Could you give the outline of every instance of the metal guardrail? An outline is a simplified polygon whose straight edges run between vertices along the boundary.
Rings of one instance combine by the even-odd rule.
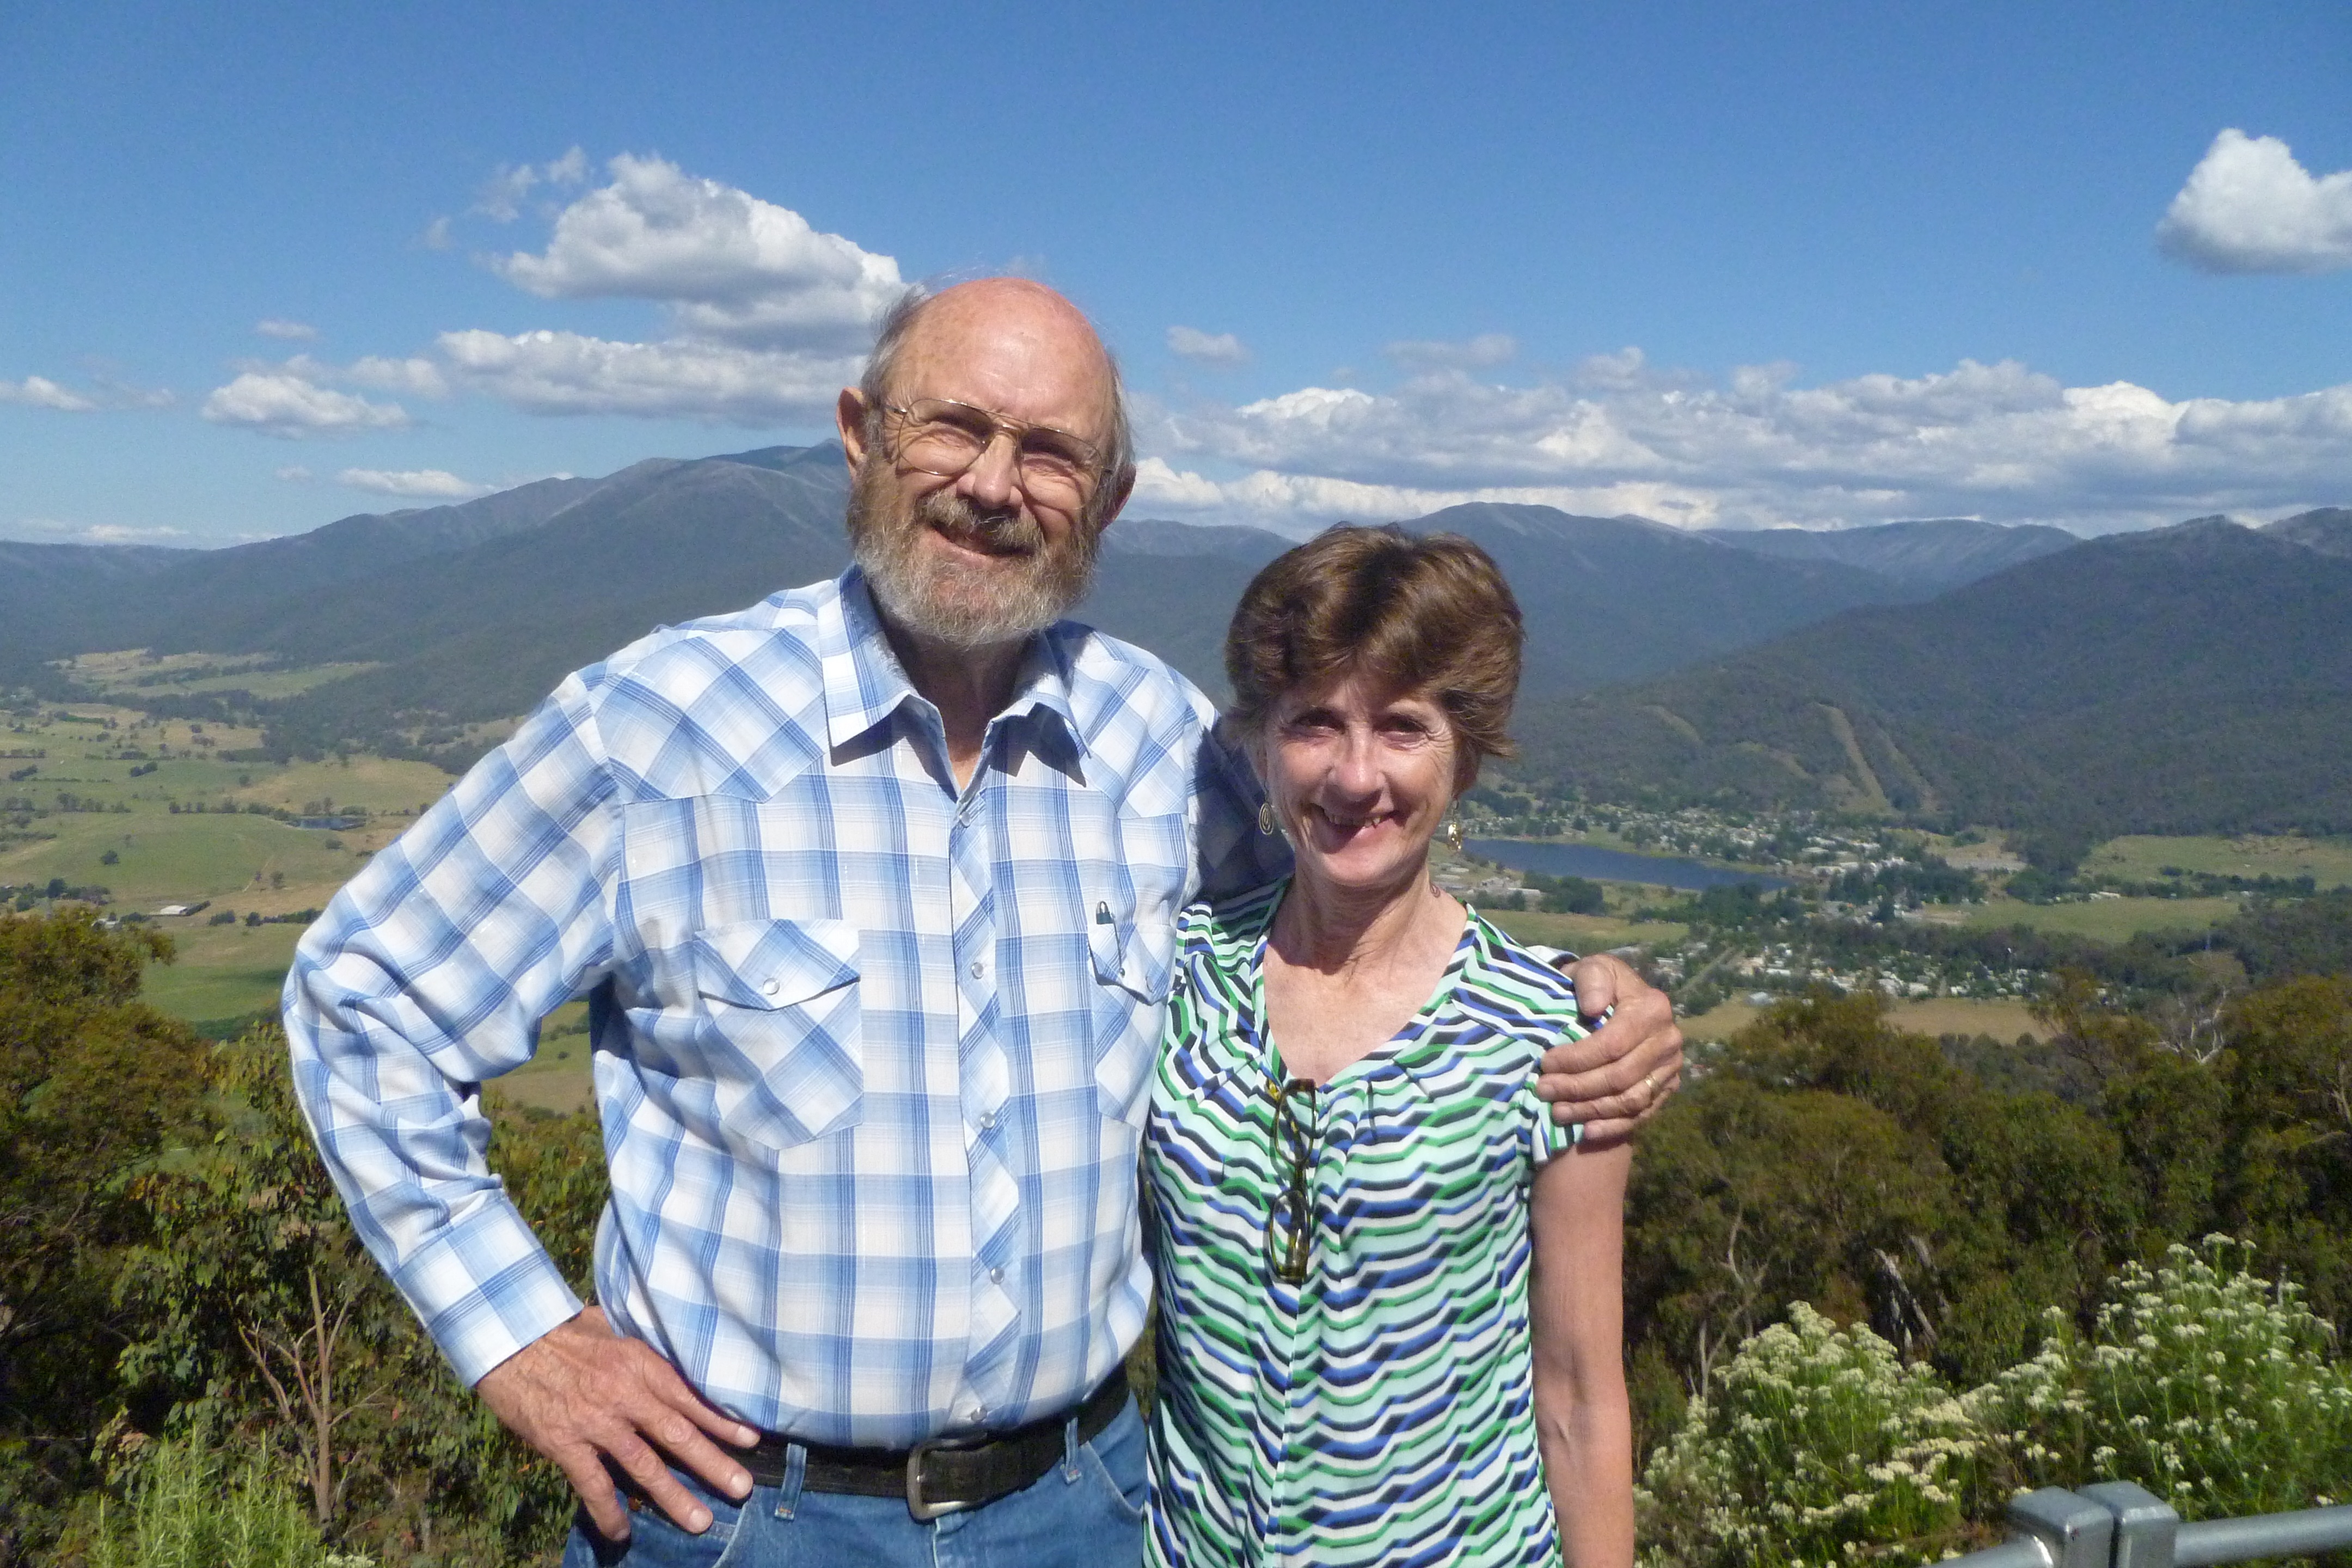
[[[2046,1487],[2012,1501],[2008,1513],[2017,1534],[2000,1545],[1953,1559],[1937,1568],[2200,1568],[2262,1558],[2303,1556],[2352,1546],[2352,1505],[2183,1523],[2169,1504],[2133,1482],[2104,1482],[2076,1491]]]

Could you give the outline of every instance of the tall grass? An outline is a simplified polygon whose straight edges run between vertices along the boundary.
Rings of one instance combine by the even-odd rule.
[[[126,1505],[101,1507],[87,1562],[96,1568],[370,1568],[367,1557],[332,1553],[288,1478],[276,1471],[266,1451],[231,1452],[207,1425],[180,1437],[154,1440],[141,1458]]]

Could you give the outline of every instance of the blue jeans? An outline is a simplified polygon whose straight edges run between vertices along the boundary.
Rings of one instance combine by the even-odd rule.
[[[1141,1523],[1147,1495],[1144,1427],[1133,1400],[1091,1443],[1076,1443],[1075,1415],[1067,1426],[1064,1461],[1026,1489],[981,1507],[923,1522],[915,1521],[903,1500],[813,1491],[798,1484],[804,1451],[792,1447],[784,1486],[758,1488],[740,1505],[710,1491],[686,1471],[673,1471],[711,1510],[715,1522],[701,1535],[688,1534],[650,1506],[631,1511],[632,1536],[620,1543],[604,1542],[581,1513],[565,1547],[562,1568],[1133,1568],[1142,1558]]]

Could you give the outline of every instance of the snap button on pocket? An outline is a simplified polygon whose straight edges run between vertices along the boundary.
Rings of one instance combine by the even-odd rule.
[[[763,994],[772,997],[779,994],[781,987],[779,982],[772,978],[762,984],[761,988]]]

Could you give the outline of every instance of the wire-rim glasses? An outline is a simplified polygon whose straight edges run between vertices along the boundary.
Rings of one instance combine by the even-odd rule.
[[[1314,1218],[1311,1178],[1316,1152],[1316,1082],[1294,1079],[1275,1084],[1269,1091],[1274,1106],[1272,1152],[1277,1167],[1287,1158],[1289,1169],[1280,1195],[1269,1215],[1265,1236],[1265,1253],[1274,1279],[1291,1285],[1304,1284],[1309,1276],[1309,1258]],[[1277,1215],[1288,1221],[1287,1243],[1277,1238]]]
[[[884,404],[881,407],[899,422],[896,460],[908,468],[947,479],[961,478],[991,448],[1000,433],[1012,440],[1022,489],[1034,504],[1068,510],[1081,506],[1098,478],[1101,455],[1096,446],[1056,427],[1022,421],[971,405],[945,398],[922,398],[903,405]]]

